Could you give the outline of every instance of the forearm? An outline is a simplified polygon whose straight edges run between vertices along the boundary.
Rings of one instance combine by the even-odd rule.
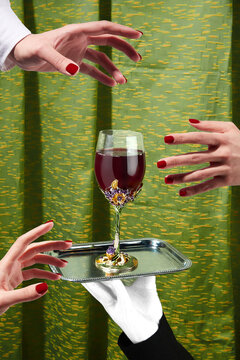
[[[18,18],[12,10],[10,6],[10,2],[7,0],[1,0],[0,3],[0,70],[5,71],[11,69],[14,65],[10,58],[8,56],[13,48],[18,42],[31,33],[23,24]]]
[[[193,360],[193,358],[182,345],[178,343],[164,315],[163,315],[160,321],[158,331],[151,337],[145,341],[137,344],[133,344],[123,332],[119,338],[118,343],[122,350],[125,354],[129,360],[144,360],[148,359],[155,360]]]

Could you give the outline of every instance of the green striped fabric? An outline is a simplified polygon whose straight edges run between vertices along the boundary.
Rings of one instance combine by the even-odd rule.
[[[70,239],[77,243],[106,240],[113,236],[113,212],[97,187],[93,170],[95,146],[99,130],[106,128],[140,130],[144,136],[147,164],[143,190],[138,199],[123,210],[121,222],[121,238],[157,237],[167,241],[193,260],[193,267],[185,272],[157,277],[157,286],[165,313],[178,339],[197,360],[237,360],[240,356],[240,299],[239,188],[223,188],[190,198],[179,198],[178,193],[180,186],[164,185],[166,171],[157,169],[156,162],[162,157],[202,148],[198,146],[170,146],[164,144],[163,137],[169,133],[191,131],[188,119],[233,121],[239,123],[239,6],[236,0],[195,1],[185,0],[139,1],[121,0],[64,1],[14,0],[13,6],[18,15],[32,31],[38,33],[68,24],[106,19],[133,27],[145,33],[141,39],[130,41],[144,59],[136,64],[116,50],[105,49],[129,81],[110,89],[83,75],[71,78],[59,74],[27,73],[16,68],[0,75],[0,133],[1,137],[0,166],[0,251],[2,256],[20,234],[44,221],[54,218],[55,226],[45,239]],[[49,284],[49,292],[41,300],[12,307],[0,318],[0,359],[19,360],[121,360],[125,359],[117,344],[120,329],[81,285],[61,281]]]

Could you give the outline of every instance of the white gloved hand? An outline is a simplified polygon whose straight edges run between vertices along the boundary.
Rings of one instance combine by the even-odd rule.
[[[119,326],[127,336],[134,344],[145,340],[152,336],[158,329],[159,322],[162,316],[162,307],[157,293],[155,277],[143,277],[139,278],[130,286],[125,286],[121,280],[114,280],[98,282],[91,282],[82,284],[103,306],[107,312],[111,317]]]

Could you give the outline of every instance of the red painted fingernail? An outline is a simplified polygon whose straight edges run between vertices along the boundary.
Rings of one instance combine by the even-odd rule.
[[[72,63],[71,63],[67,65],[66,70],[66,71],[72,75],[74,75],[78,70],[78,66]]]
[[[73,242],[71,240],[67,240],[64,242],[71,243]]]
[[[200,121],[196,119],[189,119],[189,122],[195,124],[200,123]]]
[[[165,160],[161,160],[157,162],[157,167],[160,168],[165,168],[166,166],[167,165]]]
[[[165,177],[165,183],[168,184],[173,184],[173,176],[169,175]]]
[[[69,262],[64,259],[61,259],[62,262],[67,263]]]
[[[46,292],[48,290],[48,286],[47,283],[40,283],[42,284],[38,284],[36,287],[36,292],[37,290],[38,294],[42,294]]]
[[[183,197],[187,195],[187,193],[185,189],[180,189],[179,194],[179,195]]]
[[[45,224],[48,223],[53,222],[53,220],[48,220],[50,221],[45,222]]]
[[[62,276],[62,274],[60,273],[56,273],[56,275],[58,275]]]
[[[164,137],[164,142],[170,144],[174,142],[174,137],[172,135],[168,135]]]
[[[137,31],[143,35],[143,32],[138,30]]]
[[[140,53],[138,53],[138,54],[140,58],[141,61],[142,59],[142,57]]]
[[[125,78],[125,83],[127,83],[127,79],[123,74],[124,80]]]

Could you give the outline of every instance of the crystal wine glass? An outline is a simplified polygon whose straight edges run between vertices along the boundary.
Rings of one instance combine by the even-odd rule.
[[[137,259],[134,257],[120,251],[120,214],[123,208],[129,201],[133,201],[140,191],[142,187],[142,183],[145,171],[145,155],[143,141],[143,137],[141,133],[127,130],[102,130],[99,134],[96,150],[95,165],[95,173],[98,185],[108,201],[114,206],[116,217],[116,223],[114,244],[107,249],[106,254],[99,256],[96,260],[95,265],[108,273],[117,273],[132,270],[137,267]]]

